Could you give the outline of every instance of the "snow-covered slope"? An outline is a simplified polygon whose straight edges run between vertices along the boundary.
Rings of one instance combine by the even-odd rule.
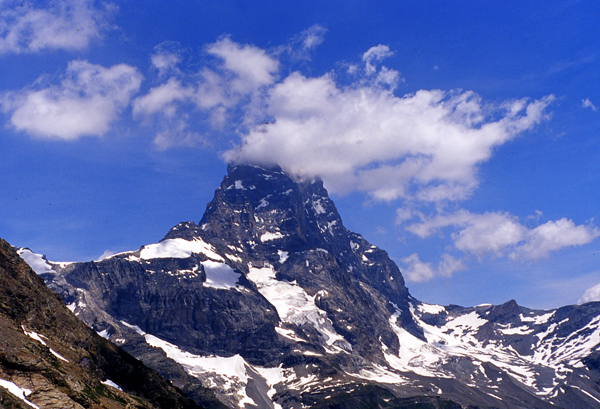
[[[572,306],[550,311],[534,311],[517,305],[514,301],[499,306],[485,305],[469,308],[423,304],[409,295],[401,273],[385,252],[346,229],[320,181],[297,183],[278,170],[241,166],[231,168],[199,223],[179,223],[158,243],[89,263],[54,264],[25,250],[21,251],[52,288],[60,292],[68,306],[103,336],[121,345],[172,380],[199,403],[203,400],[194,387],[199,384],[213,388],[223,403],[231,407],[288,408],[340,406],[357,407],[366,402],[376,402],[381,408],[415,404],[448,405],[508,408],[592,408],[600,406],[600,351],[600,304]]]

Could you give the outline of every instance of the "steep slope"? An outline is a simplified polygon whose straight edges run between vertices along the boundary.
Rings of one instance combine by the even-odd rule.
[[[96,334],[66,308],[59,297],[45,286],[43,282],[7,243],[0,239],[0,399],[2,407],[67,408],[197,408],[196,404],[185,397],[176,389],[127,353]]]
[[[340,216],[320,181],[296,182],[279,169],[239,166],[231,167],[199,223],[187,222],[177,225],[158,243],[89,263],[57,264],[29,255],[39,274],[61,295],[72,311],[102,335],[116,342],[170,379],[198,402],[204,402],[200,385],[214,388],[223,404],[248,408],[355,407],[452,407],[456,405],[490,408],[592,408],[600,404],[598,361],[600,307],[596,304],[545,311],[530,311],[511,302],[500,306],[444,307],[424,304],[410,296],[399,269],[383,251],[343,226]]]

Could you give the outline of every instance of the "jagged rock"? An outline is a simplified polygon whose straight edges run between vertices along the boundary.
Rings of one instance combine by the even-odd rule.
[[[94,262],[66,264],[42,262],[41,276],[85,322],[163,374],[197,402],[218,407],[203,388],[211,388],[225,405],[248,408],[355,407],[408,408],[412,407],[547,408],[596,408],[600,402],[598,353],[600,337],[600,303],[566,307],[549,311],[529,310],[512,301],[498,306],[484,305],[473,307],[427,305],[409,295],[400,271],[385,252],[346,228],[320,180],[296,181],[277,168],[269,169],[245,165],[231,167],[199,222],[180,222],[160,242]]]

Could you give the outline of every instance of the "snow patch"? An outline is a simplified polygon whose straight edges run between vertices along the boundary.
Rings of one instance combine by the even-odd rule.
[[[269,205],[269,201],[267,199],[273,195],[270,194],[265,197],[261,199],[260,199],[259,203],[256,207],[255,210],[257,210],[261,208],[266,207]]]
[[[266,232],[262,234],[260,238],[261,242],[265,242],[283,238],[285,236],[280,232]]]
[[[29,265],[34,272],[38,275],[48,273],[53,271],[52,266],[41,254],[34,253],[29,249],[25,248],[21,248],[16,251],[22,259]]]
[[[106,385],[112,387],[121,391],[123,391],[121,387],[119,387],[116,383],[109,379],[108,379],[105,381],[100,382],[104,385]]]
[[[202,254],[211,260],[223,262],[224,260],[221,256],[217,254],[214,247],[200,239],[188,240],[178,238],[174,239],[168,239],[155,244],[146,245],[141,249],[139,259],[144,260],[148,260],[160,258],[187,258],[194,254]]]
[[[499,331],[505,335],[525,335],[530,334],[535,331],[534,330],[533,328],[529,328],[526,324],[524,326],[512,328],[511,327],[507,328],[500,328]]]
[[[208,260],[203,262],[202,261],[206,275],[206,281],[202,284],[205,286],[217,289],[226,289],[228,290],[236,287],[238,279],[240,278],[240,274],[235,272],[231,267],[223,263]]]
[[[37,409],[41,409],[38,406],[27,400],[27,396],[31,394],[32,391],[28,389],[20,387],[14,383],[9,381],[0,379],[0,386],[8,390],[11,394],[15,396],[27,404]]]
[[[146,334],[141,328],[136,325],[134,325],[130,324],[125,321],[121,320],[120,322],[126,327],[133,330],[138,334],[143,336],[147,335]]]
[[[245,391],[252,373],[256,373],[263,378],[268,389],[266,397],[270,399],[275,395],[276,391],[274,386],[282,382],[291,382],[295,380],[296,376],[292,369],[274,368],[265,368],[251,365],[238,354],[229,357],[211,356],[200,356],[182,350],[177,346],[147,333],[144,338],[148,344],[154,347],[162,349],[168,357],[181,365],[192,376],[202,379],[203,376],[210,375],[210,380],[212,387],[217,387],[235,400],[240,408],[245,408],[246,404],[256,407],[256,402]],[[282,408],[277,403],[273,402],[273,408]],[[254,375],[255,380],[261,380]]]
[[[275,272],[272,266],[257,268],[250,266],[247,278],[256,284],[259,292],[275,307],[282,321],[299,325],[310,324],[325,338],[327,352],[336,353],[351,350],[351,345],[340,335],[336,332],[326,313],[315,305],[315,296],[308,295],[305,290],[294,282],[281,281],[276,279]]]
[[[108,329],[105,329],[96,333],[103,338],[108,340],[109,338],[109,331]]]
[[[520,318],[521,322],[532,322],[536,325],[546,324],[549,320],[549,319],[553,317],[555,313],[555,311],[550,311],[552,312],[547,313],[537,316],[530,317],[526,317],[522,314],[521,313]]]
[[[439,305],[429,304],[427,304],[423,303],[418,305],[417,309],[423,313],[425,313],[435,315],[439,314],[445,311],[445,307]]]
[[[314,200],[313,201],[313,208],[316,214],[325,214],[326,212],[326,210],[322,203],[322,199],[318,198],[320,199]]]
[[[279,261],[281,265],[282,264],[285,263],[289,256],[289,252],[280,250],[278,250]]]

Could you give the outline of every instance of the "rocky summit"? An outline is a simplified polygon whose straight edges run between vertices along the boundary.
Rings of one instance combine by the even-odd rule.
[[[425,304],[410,296],[400,271],[384,251],[346,228],[321,181],[296,181],[280,170],[245,165],[231,167],[199,222],[183,222],[172,228],[160,242],[87,263],[53,263],[25,248],[18,251],[74,313],[101,336],[117,344],[164,376],[197,403],[207,407],[254,408],[595,408],[600,406],[600,304],[593,303],[547,311],[531,310],[510,301],[502,305],[482,305],[471,308]]]

